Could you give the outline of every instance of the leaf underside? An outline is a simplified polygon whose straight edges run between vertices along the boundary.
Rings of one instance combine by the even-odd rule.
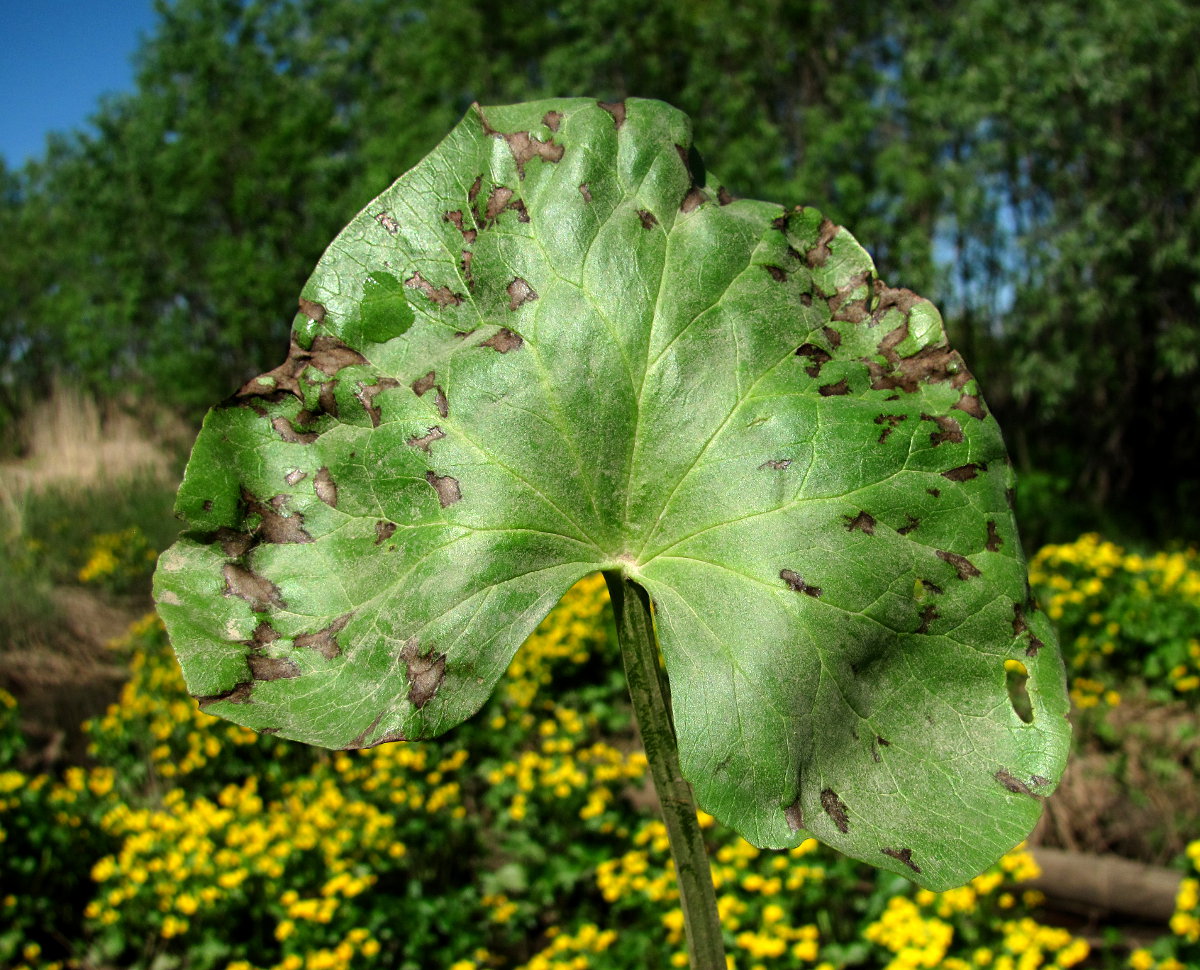
[[[1063,669],[1049,624],[1031,600],[1011,507],[1012,476],[998,428],[930,302],[877,281],[870,258],[850,235],[813,210],[731,198],[704,174],[685,115],[657,101],[558,100],[472,111],[431,154],[363,210],[333,242],[304,289],[286,363],[249,383],[208,415],[177,499],[189,531],[160,559],[155,592],[191,690],[207,711],[259,730],[337,749],[436,736],[479,710],[521,643],[573,582],[597,570],[623,570],[649,591],[669,680],[683,769],[703,806],[761,847],[791,847],[809,835],[936,889],[963,883],[1027,834],[1061,772],[1069,739]],[[1026,665],[1032,721],[1017,715],[1006,691],[1005,659]]]

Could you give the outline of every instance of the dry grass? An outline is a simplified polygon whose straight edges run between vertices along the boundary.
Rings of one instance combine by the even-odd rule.
[[[1164,864],[1181,853],[1196,835],[1195,820],[1200,817],[1200,736],[1193,711],[1184,703],[1163,704],[1129,691],[1119,707],[1106,713],[1104,738],[1094,735],[1082,738],[1053,797],[1048,802],[1033,839],[1034,843],[1078,852],[1109,853],[1153,864]]]
[[[58,385],[45,403],[33,409],[21,424],[21,460],[0,465],[0,496],[11,503],[25,491],[74,485],[89,488],[118,482],[139,474],[150,474],[167,481],[172,469],[174,445],[188,433],[181,422],[174,418],[162,419],[152,435],[127,412],[113,405],[102,407],[93,399],[72,388]]]
[[[77,761],[84,753],[79,724],[114,700],[124,677],[105,645],[147,607],[148,590],[131,594],[80,585],[78,577],[93,537],[137,525],[156,547],[168,541],[174,525],[169,508],[183,442],[190,432],[179,419],[158,413],[153,424],[137,420],[128,409],[100,404],[73,388],[59,385],[45,402],[30,410],[21,421],[16,451],[23,457],[0,464],[0,686],[17,696],[35,757],[47,765],[61,758]]]

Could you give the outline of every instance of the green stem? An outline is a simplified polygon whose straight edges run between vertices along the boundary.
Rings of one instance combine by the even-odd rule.
[[[667,831],[681,899],[691,970],[726,970],[723,939],[709,864],[690,785],[680,771],[677,744],[664,673],[660,665],[649,600],[644,588],[617,572],[604,572],[616,618],[616,624],[634,711]]]

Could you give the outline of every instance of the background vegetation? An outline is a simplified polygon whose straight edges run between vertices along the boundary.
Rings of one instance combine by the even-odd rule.
[[[946,311],[953,337],[980,377],[1021,465],[1049,498],[1026,504],[1035,539],[1067,539],[1102,511],[1127,529],[1161,538],[1196,537],[1200,444],[1190,430],[1200,402],[1200,64],[1200,7],[1185,0],[1050,0],[1028,8],[997,0],[699,0],[684,4],[596,0],[181,0],[159,3],[159,24],[138,55],[136,91],[103,103],[90,131],[55,137],[44,159],[0,175],[0,422],[10,424],[41,395],[50,374],[104,393],[137,388],[158,406],[183,406],[192,414],[281,358],[298,290],[323,248],[348,217],[429,150],[474,101],[500,103],[557,95],[662,97],[695,118],[697,145],[734,194],[816,205],[853,231],[875,256],[884,279],[928,295]]]
[[[159,626],[144,615],[154,555],[172,540],[172,487],[202,409],[283,357],[297,292],[323,247],[356,210],[425,154],[473,102],[502,103],[556,95],[663,97],[691,114],[707,161],[734,194],[816,205],[850,228],[875,256],[884,278],[935,299],[1000,418],[1021,472],[1020,511],[1035,587],[1068,653],[1077,751],[1035,841],[1173,867],[1184,879],[1168,926],[1123,928],[1047,913],[1022,882],[1034,869],[1022,851],[964,889],[938,897],[809,845],[791,854],[758,853],[717,825],[708,826],[730,947],[740,969],[1095,966],[1171,970],[1200,965],[1200,493],[1195,476],[1200,380],[1200,6],[1180,0],[1049,0],[1028,8],[995,0],[715,0],[646,4],[625,0],[179,0],[159,5],[159,23],[139,54],[137,90],[101,104],[88,131],[56,135],[43,159],[0,173],[0,814],[0,966],[254,967],[553,968],[677,966],[683,942],[663,838],[652,815],[598,581],[577,589],[525,647],[489,708],[445,741],[332,756],[213,721],[188,702]]]

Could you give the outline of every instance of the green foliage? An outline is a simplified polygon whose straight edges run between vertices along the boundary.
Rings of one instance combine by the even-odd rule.
[[[1125,525],[1137,532],[1196,535],[1195,446],[1170,415],[1196,413],[1199,220],[1192,201],[1199,183],[1200,13],[1180,0],[1087,3],[1059,0],[1017,14],[997,0],[959,4],[749,0],[647,5],[624,0],[507,5],[479,0],[268,0],[182,0],[167,5],[141,52],[136,93],[101,104],[90,132],[55,138],[45,158],[20,172],[0,171],[0,373],[0,422],[12,420],[48,374],[57,371],[94,386],[141,385],[156,399],[198,407],[265,368],[284,335],[292,295],[324,245],[351,212],[426,152],[472,101],[503,103],[589,91],[611,101],[634,95],[667,99],[703,122],[703,141],[733,193],[813,204],[856,231],[887,278],[940,297],[956,342],[985,378],[1021,463],[1069,478],[1087,503],[1137,511]]]
[[[157,597],[192,691],[214,715],[336,749],[436,736],[479,710],[521,642],[570,584],[596,570],[624,571],[649,592],[668,673],[682,767],[702,805],[762,847],[796,846],[810,833],[848,853],[944,889],[984,868],[1029,831],[1061,770],[1068,740],[1062,673],[1050,627],[1026,600],[1025,571],[1006,494],[1012,483],[998,430],[932,304],[878,282],[868,255],[819,212],[727,198],[693,150],[687,118],[658,101],[606,105],[580,99],[472,110],[436,151],[365,209],[333,243],[303,291],[289,359],[207,417],[177,501],[191,531],[162,558]],[[1027,658],[1032,724],[1006,703],[1004,659]]]

